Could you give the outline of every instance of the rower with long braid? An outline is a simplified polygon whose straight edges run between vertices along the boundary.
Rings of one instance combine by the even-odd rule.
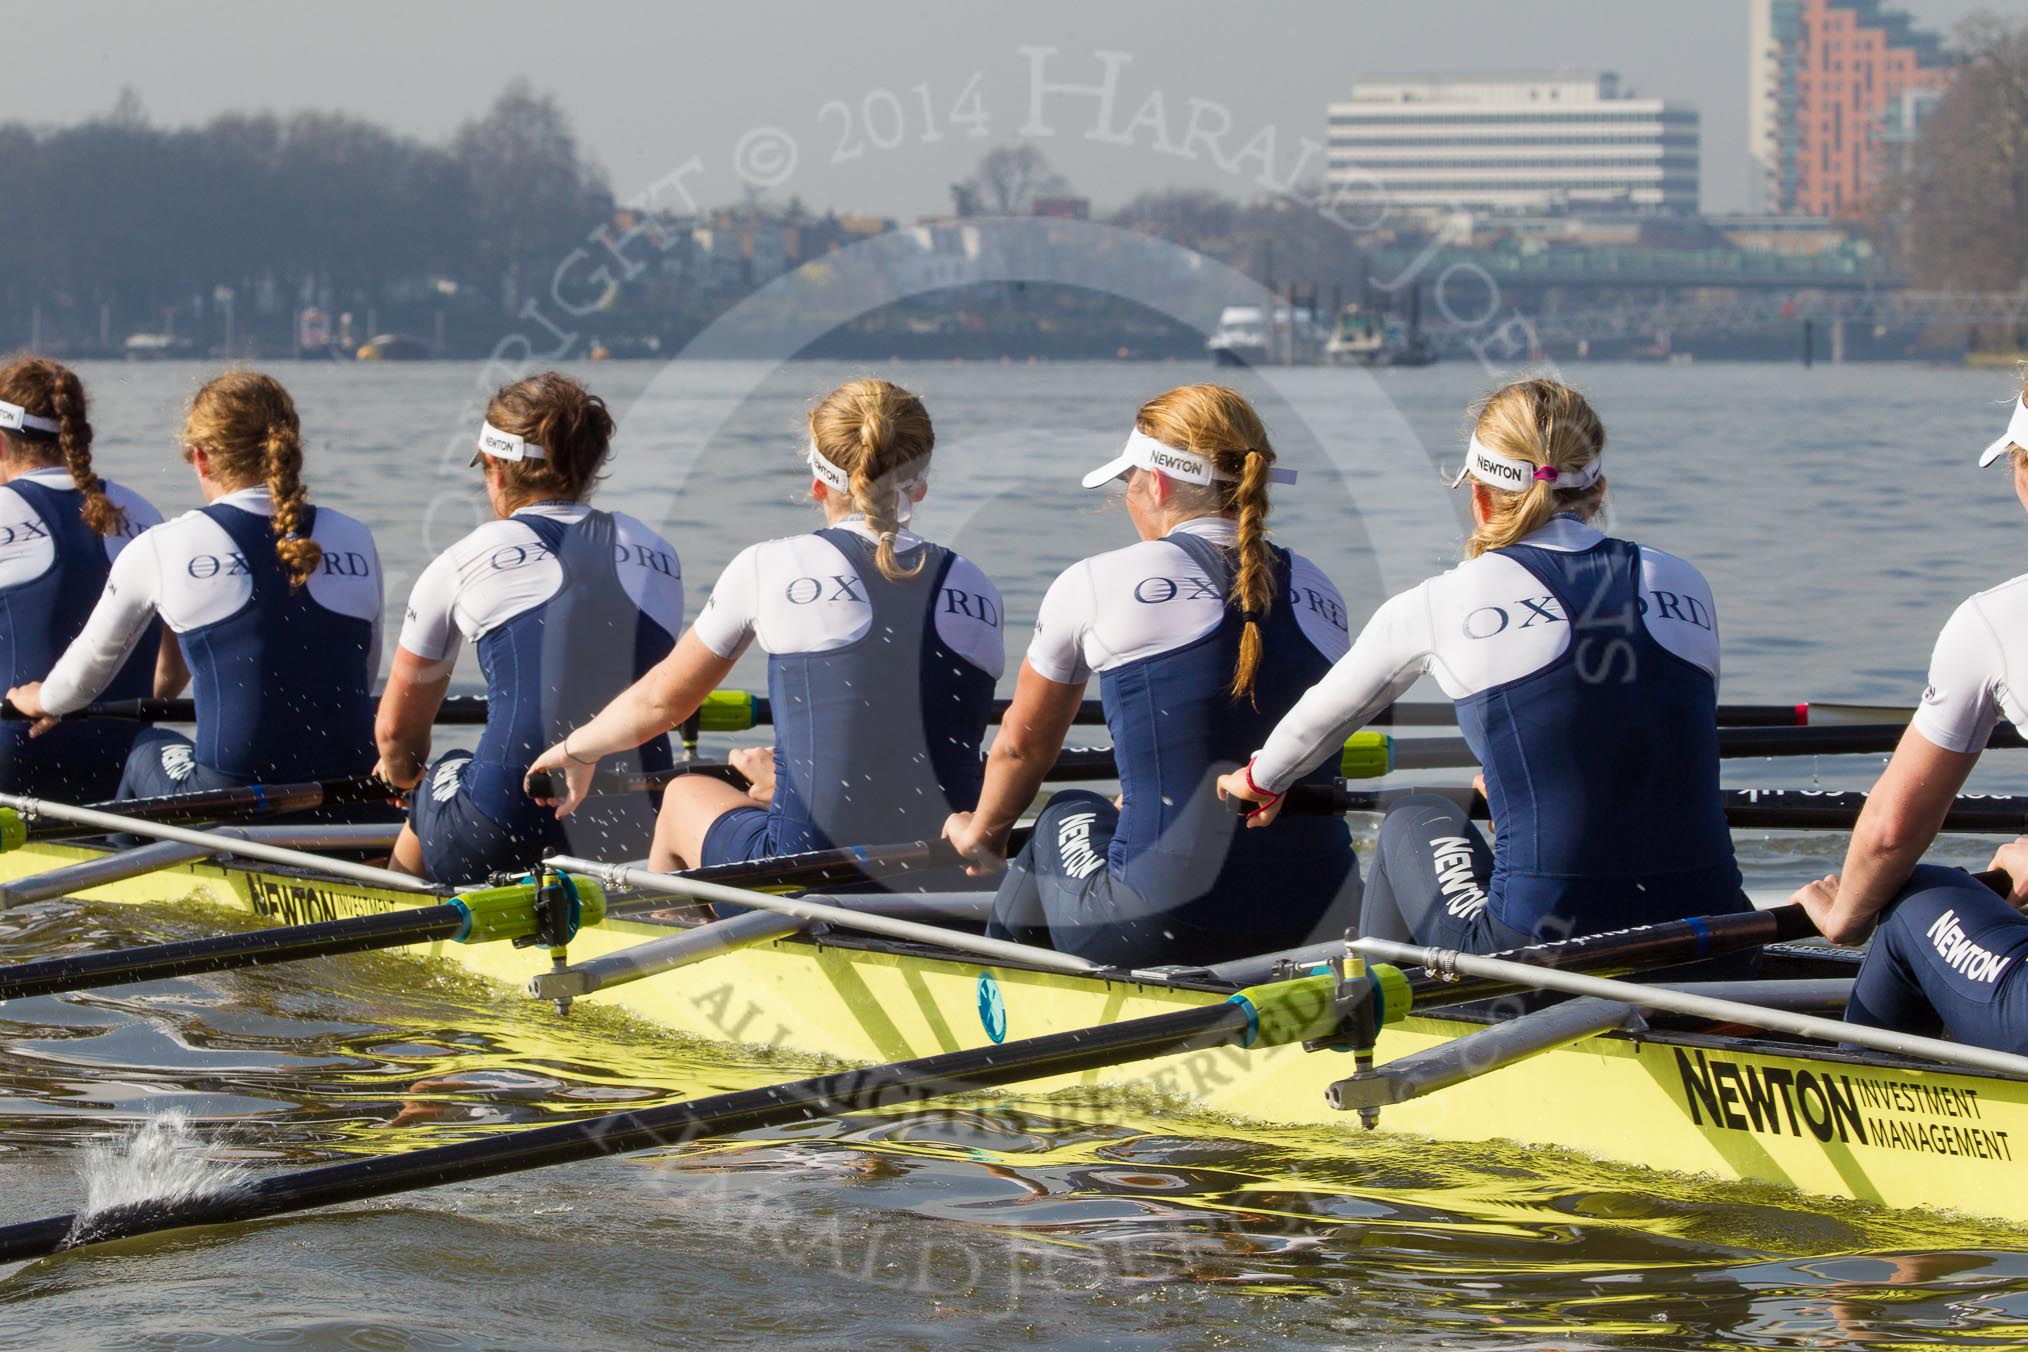
[[[113,560],[106,586],[83,629],[43,679],[8,691],[8,699],[46,731],[59,715],[84,708],[122,676],[160,620],[175,637],[161,647],[154,693],[165,698],[193,686],[197,739],[159,728],[137,736],[118,789],[125,798],[256,783],[294,782],[366,774],[373,765],[371,688],[377,665],[383,578],[368,527],[343,512],[311,504],[302,480],[303,452],[299,417],[287,391],[268,375],[239,369],[216,377],[196,392],[183,427],[183,454],[208,505],[142,532]]]
[[[1125,480],[1124,504],[1141,541],[1073,564],[1047,590],[1009,710],[993,742],[977,810],[953,815],[944,834],[980,873],[998,868],[1010,833],[1054,764],[1091,678],[1096,674],[1122,786],[1120,805],[1085,789],[1054,794],[999,887],[990,932],[1115,964],[1199,963],[1289,947],[1331,931],[1334,911],[1357,898],[1358,867],[1343,820],[1308,817],[1276,833],[1243,832],[1216,799],[1215,780],[1236,765],[1346,648],[1344,599],[1314,562],[1268,542],[1269,486],[1295,477],[1280,467],[1260,417],[1240,393],[1220,386],[1196,385],[1171,390],[1142,405],[1122,453],[1084,478],[1086,489]]]
[[[0,368],[0,669],[7,686],[39,679],[79,633],[104,587],[112,562],[139,533],[161,522],[160,512],[131,488],[99,478],[92,464],[93,433],[83,384],[71,369],[45,358],[21,355]],[[33,738],[25,722],[0,722],[0,790],[76,801],[111,798],[118,786],[127,756],[143,725],[127,719],[69,720]],[[155,694],[160,625],[139,636],[133,652],[109,679],[104,694],[116,699],[139,699]]]

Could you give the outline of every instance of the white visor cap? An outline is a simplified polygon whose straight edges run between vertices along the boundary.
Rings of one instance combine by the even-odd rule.
[[[55,434],[60,432],[60,425],[55,419],[29,413],[22,406],[0,400],[0,430],[45,432]]]
[[[1987,447],[1978,460],[1979,468],[1987,467],[2006,453],[2011,446],[2028,447],[2028,403],[2018,399],[2014,405],[2007,431]]]
[[[1496,489],[1518,492],[1528,490],[1538,481],[1547,481],[1558,491],[1579,491],[1591,487],[1603,474],[1602,453],[1581,469],[1564,475],[1553,466],[1542,466],[1493,451],[1474,436],[1470,440],[1465,463],[1449,482],[1449,487],[1456,488],[1469,476]]]
[[[476,466],[482,455],[506,461],[538,460],[546,458],[545,449],[515,434],[504,432],[485,421],[479,436],[476,449],[470,464]]]
[[[1169,446],[1146,435],[1137,428],[1132,431],[1122,450],[1115,458],[1084,476],[1081,482],[1085,489],[1100,488],[1134,468],[1158,470],[1171,478],[1198,485],[1205,485],[1217,480],[1232,480],[1235,476],[1218,471],[1209,458]],[[1269,482],[1286,484],[1296,482],[1296,470],[1275,467],[1269,470]]]
[[[823,454],[813,437],[807,445],[806,460],[813,477],[833,490],[849,497],[851,490],[851,475]],[[919,462],[912,472],[894,480],[897,523],[905,525],[911,520],[915,489],[927,483],[929,470],[926,462]]]

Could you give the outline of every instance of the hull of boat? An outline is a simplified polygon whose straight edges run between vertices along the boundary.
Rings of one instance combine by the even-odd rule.
[[[1268,353],[1265,346],[1232,344],[1208,347],[1214,365],[1222,367],[1248,367],[1268,364]]]
[[[1596,1036],[1383,1112],[1380,1129],[1463,1142],[1498,1139],[1581,1152],[1624,1164],[1760,1182],[1901,1207],[1930,1207],[2028,1223],[2028,1197],[2013,1150],[2028,1150],[2028,1081],[1926,1070],[1904,1061],[1734,1038],[1662,1033]],[[1176,1010],[1226,998],[1212,983],[1105,980],[983,964],[872,941],[790,937],[589,996],[656,1027],[701,1037],[863,1062],[898,1060]],[[1324,1086],[1351,1071],[1349,1057],[1284,1048],[1255,1052],[1225,1047],[1033,1086],[1023,1093],[1079,1089],[1078,1102],[1124,1092],[1143,1110],[1151,1099],[1266,1122],[1331,1125],[1356,1147],[1358,1119],[1325,1106]],[[95,902],[218,905],[280,925],[374,913],[419,899],[310,875],[193,864],[86,891]],[[538,950],[442,942],[409,949],[518,988],[548,963]],[[1484,1025],[1438,1013],[1393,1024],[1380,1039],[1380,1061],[1429,1048]],[[580,933],[569,952],[578,961],[673,933],[669,920],[616,920]],[[12,879],[96,855],[89,847],[37,844],[0,857],[0,877]],[[551,1006],[525,1001],[532,1036],[574,1037]]]

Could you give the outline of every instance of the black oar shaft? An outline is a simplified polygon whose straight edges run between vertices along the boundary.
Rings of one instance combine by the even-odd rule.
[[[395,791],[388,783],[371,775],[340,779],[268,786],[252,785],[91,804],[96,809],[139,820],[172,824],[187,824],[231,818],[251,818],[387,800]],[[38,822],[29,828],[28,837],[37,840],[74,838],[104,833],[98,828],[53,820]]]
[[[1496,955],[1503,959],[1548,968],[1608,976],[1701,961],[1781,942],[1789,942],[1817,935],[1815,925],[1799,905],[1793,905],[1656,924],[1513,949]],[[1527,989],[1516,984],[1480,978],[1455,978],[1424,971],[1409,974],[1415,1009],[1436,1008],[1479,1001]]]
[[[0,968],[0,1000],[152,980],[365,951],[455,937],[468,918],[454,905],[402,909],[361,917],[22,963]]]
[[[1727,759],[1798,755],[1886,754],[1893,751],[1907,730],[1904,724],[1860,725],[1819,727],[1739,727],[1718,729],[1719,755]],[[1396,771],[1467,766],[1478,763],[1476,755],[1462,738],[1401,738],[1392,742],[1392,765]],[[2016,748],[2025,745],[2019,733],[2004,723],[1995,730],[1988,746]]]
[[[1793,727],[1807,724],[1809,704],[1726,704],[1718,706],[1717,721],[1721,727]],[[1450,727],[1456,724],[1455,704],[1447,702],[1399,702],[1383,710],[1372,719],[1369,726],[1422,727]],[[1082,701],[1072,721],[1075,726],[1101,726],[1106,722],[1100,700],[1089,699]],[[771,703],[764,695],[753,699],[755,725],[772,723]],[[994,700],[991,717],[996,722],[1004,718],[1012,700]]]
[[[187,698],[163,699],[148,698],[97,702],[64,717],[67,721],[95,718],[153,722],[190,723],[196,720],[195,700]],[[452,696],[445,699],[434,721],[439,724],[483,725],[486,721],[487,701],[483,696]],[[0,705],[0,721],[19,721],[23,716],[10,704]]]
[[[1816,925],[1801,905],[1791,903],[1776,907],[1667,922],[1513,949],[1489,956],[1533,966],[1603,976],[1649,971],[1819,936]],[[1424,969],[1409,972],[1414,1009],[1441,1008],[1534,989],[1517,983],[1479,977],[1458,977]],[[1970,876],[2001,896],[2008,895],[2012,883],[2002,870],[1988,870]]]
[[[1856,793],[1830,796],[1857,800],[1847,805],[1833,802],[1727,802],[1726,812],[1728,823],[1736,829],[1795,830],[1850,830],[1855,824],[1866,795]],[[1947,810],[1940,832],[1975,834],[2028,834],[2028,802],[1986,801],[1960,799],[1957,805]]]
[[[1720,795],[1729,826],[1746,830],[1851,830],[1868,797],[1865,792],[1725,789]],[[1295,815],[1326,815],[1351,812],[1383,812],[1409,794],[1433,794],[1451,799],[1476,819],[1488,818],[1488,806],[1471,786],[1422,787],[1399,790],[1359,790],[1341,780],[1331,785],[1296,785],[1289,790],[1283,812]],[[2028,795],[1975,795],[1960,797],[1948,811],[1940,829],[1949,833],[2028,834]],[[1254,805],[1235,799],[1228,802],[1235,814],[1250,811]]]
[[[482,1139],[268,1176],[223,1192],[169,1203],[147,1203],[110,1210],[78,1224],[78,1216],[59,1216],[0,1228],[0,1262],[22,1261],[68,1247],[175,1228],[241,1221],[644,1149],[676,1147],[702,1138],[863,1111],[892,1109],[939,1097],[1233,1043],[1248,1037],[1248,1015],[1241,1005],[1220,1003],[1094,1028],[820,1076],[789,1084],[734,1092],[683,1103],[494,1135]]]
[[[725,762],[686,762],[658,771],[623,771],[601,770],[594,775],[591,794],[603,796],[658,792],[676,779],[693,776],[714,778],[743,789],[749,782],[741,772]],[[1111,777],[1116,771],[1110,747],[1066,747],[1044,779],[1053,782]],[[563,787],[561,776],[549,771],[535,771],[526,778],[527,791],[539,800],[560,797]]]
[[[1894,749],[1907,729],[1903,724],[1858,724],[1825,726],[1761,726],[1718,728],[1719,755],[1727,759],[1797,755],[1886,754]],[[1393,772],[1468,767],[1478,763],[1477,755],[1462,737],[1389,738],[1389,763]],[[746,779],[728,764],[692,762],[657,772],[602,772],[594,779],[593,793],[608,794],[658,791],[678,776],[704,774],[744,786]],[[1049,782],[1109,778],[1118,773],[1110,747],[1065,747],[1044,779]],[[530,777],[530,790],[537,798],[554,798],[562,786],[555,776],[539,773]],[[2003,724],[1994,731],[1989,747],[2020,747],[2028,744],[2012,727]]]
[[[718,762],[683,762],[665,770],[653,771],[627,771],[601,770],[595,773],[590,794],[604,796],[658,792],[676,779],[693,776],[712,778],[743,788],[750,782],[730,764]],[[548,800],[562,797],[565,788],[563,775],[548,771],[532,771],[526,776],[525,789],[533,798]]]

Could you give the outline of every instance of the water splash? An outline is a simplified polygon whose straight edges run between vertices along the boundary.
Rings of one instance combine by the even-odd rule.
[[[78,1215],[77,1230],[84,1231],[103,1214],[144,1204],[170,1205],[230,1190],[249,1174],[247,1167],[211,1159],[206,1141],[193,1127],[184,1111],[170,1110],[148,1118],[122,1135],[86,1145],[77,1166],[85,1189],[85,1202]]]

